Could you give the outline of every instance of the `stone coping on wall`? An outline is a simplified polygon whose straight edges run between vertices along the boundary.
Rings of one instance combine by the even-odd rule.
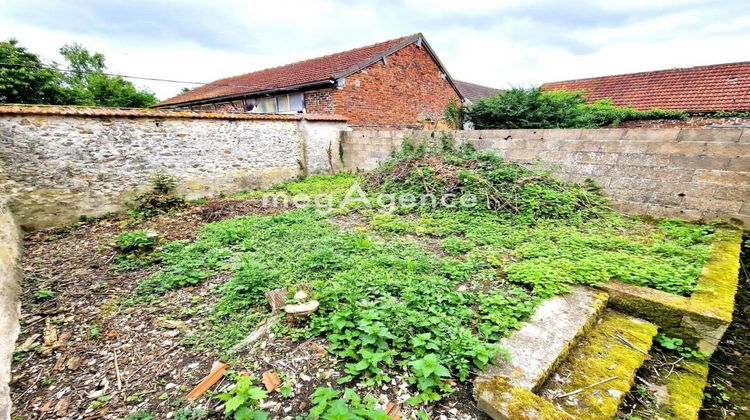
[[[665,334],[684,339],[688,344],[697,346],[700,350],[712,354],[732,320],[735,296],[738,285],[739,257],[743,232],[736,230],[721,230],[717,233],[718,238],[713,244],[713,250],[698,280],[695,291],[690,297],[679,296],[653,289],[614,281],[608,282],[599,287],[609,294],[609,306],[621,311],[637,316],[657,324]]]
[[[180,110],[167,110],[144,108],[118,108],[63,105],[36,105],[11,104],[7,105],[0,105],[0,115],[27,115],[101,117],[151,118],[190,119],[252,120],[291,121],[305,120],[310,121],[324,121],[343,122],[347,119],[341,115],[327,114],[270,114],[203,112]]]
[[[550,140],[590,140],[607,141],[628,140],[640,142],[698,142],[721,143],[750,143],[750,129],[740,128],[605,128],[579,129],[500,129],[478,130],[429,130],[378,128],[374,127],[368,130],[356,130],[347,135],[351,138],[388,138],[397,139],[410,138],[414,140],[419,140],[423,138],[440,138],[442,134],[451,135],[457,139]]]

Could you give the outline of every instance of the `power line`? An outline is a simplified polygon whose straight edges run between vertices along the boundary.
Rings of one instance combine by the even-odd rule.
[[[102,74],[103,75],[133,79],[164,82],[184,84],[189,84],[204,85],[209,84],[204,82],[184,81],[146,77],[125,75],[121,74],[101,72],[85,71],[78,71],[66,69],[61,69],[56,67],[40,65],[36,65],[32,66],[28,65],[4,62],[0,62],[0,65],[5,66],[28,68],[38,68],[58,71],[66,73]],[[242,87],[241,85],[236,87]]]

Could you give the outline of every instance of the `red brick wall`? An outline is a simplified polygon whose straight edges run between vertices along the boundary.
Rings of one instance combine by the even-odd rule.
[[[329,114],[333,114],[335,110],[332,94],[332,88],[319,90],[309,91],[304,93],[304,105],[307,113]]]
[[[424,126],[435,127],[435,120],[441,120],[446,106],[451,98],[460,99],[448,81],[441,77],[439,68],[425,48],[412,44],[386,57],[387,65],[380,61],[346,78],[344,86],[305,92],[304,99],[306,112],[313,114],[336,114],[347,117],[350,126],[358,127],[420,128]],[[243,112],[242,100],[230,102],[193,106],[193,110],[235,112]]]
[[[348,123],[353,126],[408,127],[421,126],[420,121],[427,120],[441,119],[445,108],[451,98],[459,99],[457,94],[448,81],[441,78],[439,68],[425,48],[411,44],[386,58],[387,64],[380,61],[346,78],[345,86],[332,89],[334,105],[332,112],[348,117]]]

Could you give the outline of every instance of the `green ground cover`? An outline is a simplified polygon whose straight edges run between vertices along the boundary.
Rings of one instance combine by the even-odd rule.
[[[434,401],[452,390],[450,379],[465,381],[474,369],[483,369],[504,351],[494,343],[527,320],[541,300],[568,291],[573,284],[595,285],[613,278],[682,295],[690,295],[708,254],[714,227],[669,220],[652,223],[619,215],[609,208],[594,184],[566,184],[541,171],[533,171],[503,161],[496,156],[465,149],[453,150],[444,143],[440,150],[408,147],[375,173],[363,179],[347,174],[313,177],[271,189],[275,194],[332,194],[334,204],[345,201],[350,186],[358,179],[370,194],[385,192],[397,199],[408,194],[433,194],[439,198],[471,192],[483,205],[471,209],[457,198],[417,208],[401,205],[379,208],[376,199],[323,211],[309,206],[275,215],[238,217],[205,225],[195,241],[174,241],[159,251],[160,271],[139,283],[130,304],[157,298],[168,291],[202,282],[220,272],[228,272],[229,280],[215,288],[218,298],[192,342],[226,353],[268,315],[264,292],[284,286],[291,297],[301,285],[309,286],[321,306],[308,322],[293,326],[280,322],[276,331],[297,338],[322,336],[330,343],[327,350],[341,360],[342,383],[352,381],[374,384],[389,380],[393,372],[407,370],[417,394],[409,401],[415,404]],[[356,216],[357,227],[342,229],[330,218]],[[439,244],[438,253],[423,245],[423,239]]]

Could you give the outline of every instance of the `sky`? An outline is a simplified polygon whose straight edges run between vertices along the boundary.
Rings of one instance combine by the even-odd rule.
[[[64,44],[76,42],[105,55],[109,71],[119,74],[184,81],[206,82],[370,44],[421,31],[453,78],[499,88],[535,86],[545,82],[632,72],[750,60],[750,0],[587,0],[583,1],[511,0],[401,0],[366,1],[350,0],[257,1],[221,0],[203,1],[181,0],[3,0],[0,4],[0,40],[14,38],[48,62],[62,62],[57,50]],[[176,95],[182,87],[196,87],[192,84],[132,80],[137,86],[150,88],[161,100]]]

